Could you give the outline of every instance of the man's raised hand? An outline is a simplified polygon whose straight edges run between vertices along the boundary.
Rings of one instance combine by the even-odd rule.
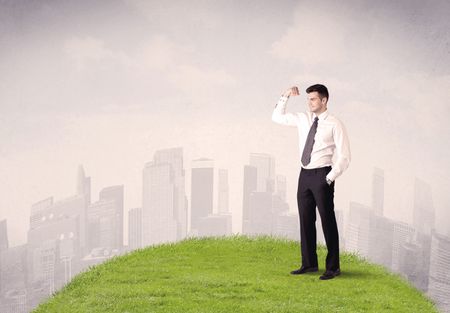
[[[291,96],[295,96],[299,95],[299,90],[297,86],[294,86],[286,90],[283,94],[283,96],[287,97]]]

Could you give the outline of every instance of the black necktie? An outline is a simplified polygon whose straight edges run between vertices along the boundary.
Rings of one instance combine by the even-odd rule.
[[[315,117],[315,119],[311,127],[306,141],[301,160],[304,166],[308,165],[310,162],[311,157],[311,153],[313,149],[314,142],[314,138],[317,130],[318,122],[318,117]]]

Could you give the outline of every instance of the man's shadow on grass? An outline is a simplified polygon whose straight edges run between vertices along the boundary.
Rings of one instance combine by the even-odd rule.
[[[376,275],[376,274],[366,271],[360,270],[345,270],[340,272],[342,273],[334,279],[366,279],[377,276]],[[320,270],[318,273],[308,273],[305,275],[312,276],[319,276],[323,274]]]

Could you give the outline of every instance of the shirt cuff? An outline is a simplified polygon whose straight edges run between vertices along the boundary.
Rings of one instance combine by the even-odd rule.
[[[285,105],[283,104],[287,104],[286,103],[289,98],[288,96],[281,96],[277,103],[276,103],[275,107]]]
[[[331,180],[332,182],[336,179],[336,175],[332,169],[327,175],[326,178],[327,179]]]

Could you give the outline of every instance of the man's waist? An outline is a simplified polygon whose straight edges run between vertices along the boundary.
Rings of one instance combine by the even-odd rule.
[[[327,170],[327,171],[331,170],[332,166],[330,165],[328,166],[319,167],[313,168],[304,168],[302,165],[301,170],[304,171],[316,171]]]

